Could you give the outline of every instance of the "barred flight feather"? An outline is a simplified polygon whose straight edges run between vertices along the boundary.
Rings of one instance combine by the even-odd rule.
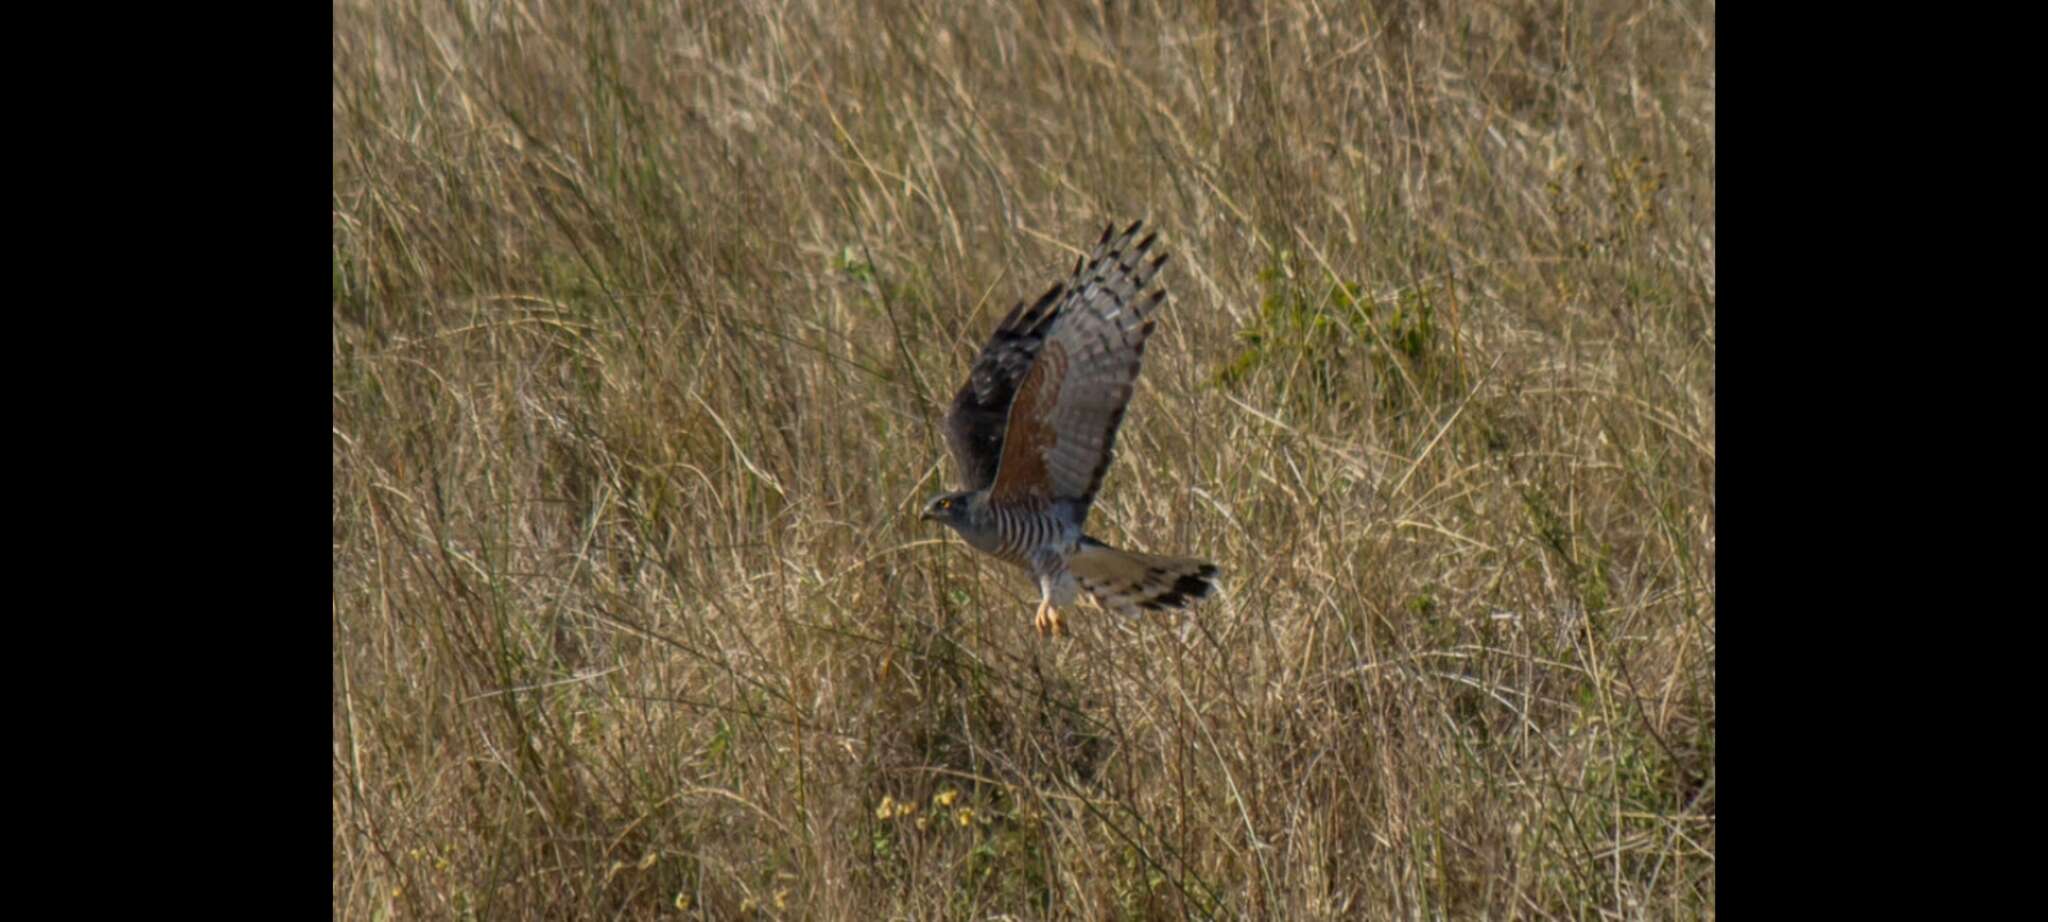
[[[1182,608],[1208,596],[1214,591],[1218,570],[1213,564],[1190,558],[1177,558],[1116,549],[1091,538],[1084,538],[1076,554],[1068,559],[1068,566],[1082,589],[1088,591],[1106,609],[1134,617],[1142,611],[1156,611]]]

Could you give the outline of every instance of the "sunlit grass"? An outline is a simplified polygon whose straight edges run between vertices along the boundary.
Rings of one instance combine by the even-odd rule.
[[[1714,8],[1691,5],[1271,5],[1185,10],[1116,3],[670,4],[342,4],[334,9],[334,907],[337,918],[1690,918],[1714,916]],[[1004,309],[1043,290],[1109,222],[1146,217],[1170,252],[1167,304],[1089,530],[1116,545],[1217,561],[1224,589],[1186,621],[1130,622],[1078,608],[1066,643],[1033,634],[1031,587],[914,514],[951,476],[938,425],[973,353]]]

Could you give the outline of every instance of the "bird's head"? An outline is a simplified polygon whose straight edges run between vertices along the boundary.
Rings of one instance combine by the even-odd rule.
[[[973,504],[974,494],[970,491],[961,491],[940,494],[928,501],[920,515],[921,520],[936,521],[957,529],[961,527],[968,521]]]

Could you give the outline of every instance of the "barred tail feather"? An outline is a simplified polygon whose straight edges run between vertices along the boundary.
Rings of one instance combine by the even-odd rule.
[[[1068,567],[1081,587],[1090,593],[1103,608],[1133,617],[1142,612],[1183,608],[1213,593],[1218,569],[1213,564],[1189,558],[1167,557],[1117,549],[1085,536],[1077,553],[1068,560]]]

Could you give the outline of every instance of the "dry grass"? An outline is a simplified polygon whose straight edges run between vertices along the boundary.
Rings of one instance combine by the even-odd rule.
[[[334,911],[339,918],[1663,918],[1715,915],[1714,11],[1711,4],[1155,3],[406,3],[338,2],[334,10],[333,563]],[[914,516],[920,500],[949,483],[937,427],[946,400],[999,311],[1050,282],[1108,220],[1152,219],[1170,251],[1168,305],[1090,530],[1113,543],[1216,560],[1227,591],[1182,624],[1126,623],[1082,609],[1067,644],[1034,637],[1026,583]]]

